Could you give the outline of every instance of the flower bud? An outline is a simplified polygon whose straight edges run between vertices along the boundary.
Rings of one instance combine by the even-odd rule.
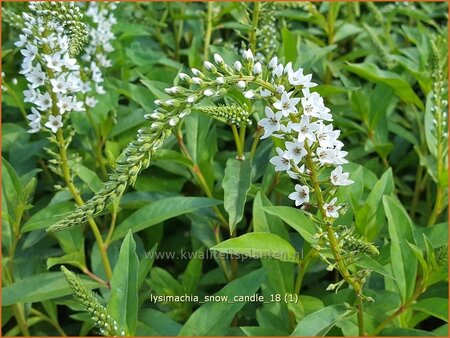
[[[237,84],[238,88],[243,89],[245,89],[246,86],[246,82],[241,80],[241,82],[240,80]]]
[[[214,54],[214,61],[217,63],[215,64],[221,65],[225,62],[224,61],[222,57],[218,54],[216,54],[218,53]]]
[[[262,71],[262,67],[260,62],[257,62],[253,67],[253,74],[255,75],[259,75]]]
[[[243,52],[243,58],[248,62],[253,62],[254,59],[253,54],[251,50],[252,49],[249,49]]]
[[[277,65],[278,61],[278,59],[275,55],[270,61],[268,65],[269,70],[270,69],[274,69]]]
[[[235,61],[234,64],[234,69],[239,72],[241,71],[242,67],[242,66],[241,62],[237,61]]]
[[[210,96],[214,95],[214,91],[211,89],[207,89],[202,93],[206,96]]]

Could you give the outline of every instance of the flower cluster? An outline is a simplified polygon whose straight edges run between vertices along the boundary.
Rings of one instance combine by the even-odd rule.
[[[345,159],[347,152],[342,150],[343,144],[338,138],[340,134],[340,130],[333,130],[331,111],[325,105],[322,97],[316,92],[311,92],[311,88],[316,87],[315,83],[311,82],[312,76],[304,74],[302,67],[294,71],[291,63],[284,65],[279,62],[275,56],[270,62],[268,67],[271,71],[271,81],[276,87],[277,96],[272,101],[272,105],[265,108],[266,117],[257,122],[264,130],[263,139],[272,136],[284,140],[284,149],[276,148],[277,155],[270,160],[276,171],[285,171],[292,178],[300,181],[304,184],[297,184],[293,193],[288,197],[295,201],[296,207],[309,203],[311,186],[308,185],[308,173],[311,169],[305,159],[309,158],[319,171],[328,166],[335,167],[329,177],[329,182],[335,186],[345,186],[354,182],[348,179],[349,174],[343,172],[341,165],[349,162]],[[324,211],[327,217],[338,218],[338,211],[341,207],[335,204],[338,199],[334,198],[323,204]],[[270,92],[263,92],[263,96],[270,96]]]
[[[90,315],[96,326],[100,329],[100,333],[105,336],[124,336],[125,332],[123,330],[119,330],[117,323],[108,313],[105,307],[101,305],[94,293],[83,285],[80,278],[63,266],[61,266],[61,269],[64,274],[65,278],[71,289],[75,298],[80,302]]]
[[[80,70],[76,60],[70,56],[70,40],[63,27],[55,20],[50,19],[44,10],[34,3],[30,3],[31,14],[23,13],[24,26],[19,40],[14,44],[20,48],[23,59],[20,74],[24,75],[28,83],[28,87],[24,92],[24,101],[34,104],[28,117],[31,134],[42,130],[42,124],[48,129],[55,133],[63,126],[63,116],[67,113],[73,111],[84,111],[83,102],[77,100],[76,93],[81,91]]]
[[[308,90],[316,85],[311,82],[311,75],[304,75],[302,69],[294,71],[290,62],[286,65],[278,64],[278,59],[273,57],[268,66],[263,66],[261,62],[256,62],[252,50],[245,50],[242,55],[242,59],[227,63],[220,54],[214,54],[214,62],[204,61],[204,71],[195,68],[191,68],[191,74],[179,73],[179,84],[164,89],[169,97],[155,100],[156,110],[144,117],[152,122],[149,126],[139,129],[137,138],[127,146],[117,164],[114,172],[101,190],[92,199],[56,224],[50,227],[47,231],[57,231],[80,225],[88,219],[103,211],[112,201],[123,193],[127,186],[134,183],[140,171],[148,167],[152,157],[182,118],[195,109],[210,116],[224,118],[229,122],[246,122],[249,117],[240,109],[220,109],[206,109],[199,104],[206,98],[210,103],[217,99],[222,100],[230,92],[241,91],[243,101],[261,99],[271,103],[265,110],[267,116],[258,123],[266,129],[263,137],[273,136],[284,139],[286,149],[278,149],[278,155],[270,161],[276,165],[277,170],[287,171],[292,177],[303,181],[302,185],[296,189],[296,195],[291,197],[296,200],[298,205],[309,202],[309,193],[312,189],[307,180],[309,171],[316,167],[321,170],[331,166],[337,167],[332,171],[329,181],[334,186],[351,184],[347,173],[343,173],[340,164],[346,163],[345,157],[347,153],[341,149],[343,144],[337,139],[340,133],[328,123],[332,118],[319,95]],[[341,207],[336,200],[331,198],[322,205],[328,217],[335,217]],[[310,160],[303,166],[298,166],[304,158]],[[303,93],[302,97],[296,98],[299,92]]]
[[[111,43],[115,37],[112,31],[112,28],[116,22],[113,12],[117,7],[115,3],[104,3],[90,2],[87,6],[86,16],[90,18],[92,22],[88,28],[89,34],[89,42],[85,48],[85,52],[81,58],[86,64],[82,69],[84,81],[82,88],[82,92],[86,95],[85,102],[86,106],[90,107],[94,107],[99,101],[94,97],[106,93],[102,85],[104,81],[102,72],[102,68],[108,68],[112,66],[112,61],[108,59],[107,54],[113,52],[114,48]]]

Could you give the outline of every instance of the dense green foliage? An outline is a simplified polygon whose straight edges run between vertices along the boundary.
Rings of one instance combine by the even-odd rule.
[[[3,3],[2,46],[2,335],[161,335],[320,336],[391,335],[447,336],[448,332],[448,78],[447,3],[294,3],[168,3],[120,3],[108,9],[114,17],[111,66],[102,68],[104,93],[77,94],[81,101],[98,100],[85,111],[66,112],[61,127],[28,133],[33,104],[26,100],[27,81],[21,73],[23,55],[15,43],[21,38],[28,3]],[[254,99],[238,88],[240,78],[249,79],[245,86],[260,86],[276,92],[267,75],[267,65],[274,56],[313,75],[312,80],[330,110],[349,162],[342,165],[354,184],[340,187],[326,186],[330,171],[315,172],[310,155],[305,178],[311,181],[312,203],[297,208],[290,197],[296,182],[269,162],[283,142],[276,138],[261,138],[265,131],[257,122],[265,116],[265,99],[257,95]],[[91,61],[82,60],[90,42],[82,32],[96,24],[85,4],[75,8],[49,3],[47,17],[57,17],[69,39],[70,54],[87,70]],[[184,98],[201,92],[188,86],[193,75],[189,68],[199,69],[206,84],[211,74],[222,71],[224,86],[211,96],[204,90],[199,104],[190,106]],[[336,195],[342,207],[335,222],[322,208]],[[240,56],[248,47],[263,66],[262,75]],[[204,61],[213,61],[215,53],[224,57],[216,60],[208,74]],[[242,72],[231,69],[237,59],[244,64]],[[191,75],[183,83],[183,73]],[[92,56],[102,47],[95,46]]]

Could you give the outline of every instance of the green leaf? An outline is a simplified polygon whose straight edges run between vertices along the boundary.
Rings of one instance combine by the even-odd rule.
[[[189,213],[201,208],[205,208],[217,205],[221,203],[221,201],[202,197],[181,197],[177,196],[159,200],[145,206],[135,212],[121,223],[119,225],[114,232],[112,238],[112,242],[125,236],[128,231],[136,232],[160,223],[168,219],[176,217],[184,214]]]
[[[121,247],[117,263],[114,268],[113,275],[111,281],[111,297],[108,303],[108,309],[112,317],[116,319],[119,327],[124,329],[127,335],[134,336],[136,331],[138,307],[138,268],[139,262],[136,253],[136,245],[130,230],[124,239]]]
[[[331,305],[315,312],[307,316],[300,321],[298,323],[291,336],[323,336],[334,326],[339,322],[347,318],[354,313],[354,310],[348,308],[344,305]]]
[[[393,88],[395,92],[404,102],[408,103],[412,103],[416,105],[419,109],[423,110],[424,106],[421,100],[416,94],[409,83],[396,73],[379,69],[374,63],[353,64],[350,63],[343,68],[366,79],[372,81],[385,84]]]
[[[103,184],[102,180],[98,177],[96,173],[88,168],[78,163],[73,167],[74,171],[81,180],[88,185],[88,186],[93,192],[97,192],[98,191],[102,188]]]
[[[316,240],[312,238],[316,232],[316,228],[313,222],[300,210],[292,207],[280,206],[273,207],[265,207],[264,210],[268,213],[272,215],[276,216],[280,218],[295,230],[309,243],[316,243]]]
[[[64,296],[71,294],[71,290],[66,281],[62,272],[46,272],[48,273],[37,274],[17,281],[12,284],[2,288],[2,306],[6,306],[17,303],[30,303],[39,302]],[[99,284],[87,278],[81,277],[83,283],[86,287],[91,289],[99,287]]]
[[[78,252],[72,252],[72,253],[64,255],[60,257],[51,257],[47,259],[47,269],[49,269],[54,266],[57,265],[61,264],[65,265],[69,264],[82,270],[86,267],[84,253]]]
[[[142,286],[149,272],[153,266],[155,258],[155,254],[158,246],[158,244],[156,244],[146,253],[144,258],[141,258],[139,265],[138,280],[138,288],[139,290]]]
[[[224,206],[229,216],[229,221],[230,233],[233,233],[236,226],[242,219],[246,200],[246,197],[251,185],[251,163],[249,158],[242,161],[235,159],[228,159],[225,170],[222,186],[224,190]]]
[[[415,285],[417,266],[417,260],[415,256],[411,255],[411,251],[408,242],[415,244],[412,231],[412,223],[404,208],[398,200],[389,196],[383,196],[383,203],[388,221],[388,227],[390,238],[390,249],[392,270],[398,287],[398,291],[403,301],[405,301],[411,297],[414,291]]]
[[[391,194],[394,188],[394,183],[392,169],[388,169],[381,177],[372,189],[369,195],[361,208],[356,212],[355,219],[356,227],[361,234],[365,234],[368,238],[370,240],[374,239],[381,229],[384,224],[384,216],[380,207],[380,205],[383,195],[387,195]]]
[[[137,327],[136,336],[177,336],[182,326],[178,323],[172,319],[166,314],[154,309],[150,308],[146,308],[144,309],[140,309],[139,314],[139,319]]]
[[[213,250],[228,254],[237,255],[242,255],[258,259],[276,259],[281,261],[297,263],[299,260],[299,254],[289,242],[274,234],[261,232],[252,232],[238,237],[229,239],[218,244],[209,250]]]
[[[190,261],[187,266],[182,278],[182,285],[185,290],[187,294],[194,294],[197,288],[198,283],[200,279],[202,272],[203,261],[198,254],[202,251],[197,251],[194,256]]]
[[[244,296],[250,296],[256,293],[260,286],[265,276],[264,270],[259,269],[235,280],[229,283],[213,296],[222,296],[221,301],[211,301],[207,302],[195,311],[189,318],[179,333],[179,336],[203,336],[224,335],[227,331],[234,317],[244,306],[246,302],[235,301],[235,297]]]
[[[73,202],[63,202],[60,203],[49,205],[44,208],[30,217],[26,223],[22,227],[22,231],[25,232],[47,228],[48,227],[65,217],[67,214],[75,209],[75,206]]]
[[[448,299],[444,298],[433,297],[420,300],[411,307],[414,309],[423,312],[440,319],[448,323]]]
[[[264,212],[264,207],[272,206],[272,205],[268,198],[259,190],[254,199],[252,212],[253,218],[253,228],[255,232],[266,232],[275,234],[285,240],[289,240],[289,234],[282,222],[279,218]],[[262,260],[262,264],[265,268],[267,272],[267,277],[270,285],[274,292],[282,294],[293,292],[294,282],[294,270],[293,265],[287,262],[281,262],[277,260]]]

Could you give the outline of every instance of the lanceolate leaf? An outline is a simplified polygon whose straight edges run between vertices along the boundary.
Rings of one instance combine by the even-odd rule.
[[[391,242],[390,243],[391,262],[393,274],[403,301],[407,300],[413,293],[415,285],[417,266],[417,259],[411,252],[408,242],[414,244],[414,240],[412,230],[412,224],[410,219],[403,207],[397,199],[389,196],[383,196],[383,203],[388,221],[388,228]]]
[[[295,329],[290,336],[325,336],[328,331],[337,323],[341,321],[346,319],[356,311],[349,309],[344,305],[332,305],[319,310],[307,316],[298,323]]]
[[[249,191],[251,184],[251,163],[249,159],[246,159],[242,161],[235,159],[229,159],[226,164],[225,173],[222,185],[224,190],[224,206],[229,216],[229,221],[230,233],[233,232],[237,224],[241,220],[243,216],[247,193]]]
[[[252,232],[254,233],[249,233],[236,238],[232,238],[218,244],[210,249],[229,254],[238,255],[242,255],[254,258],[267,259],[276,259],[281,261],[297,263],[299,260],[299,255],[289,242],[274,234],[259,232]]]
[[[235,297],[244,296],[250,296],[258,290],[264,278],[264,271],[260,269],[252,272],[229,283],[213,296],[218,296],[217,301],[210,301],[206,303],[199,308],[192,314],[179,333],[179,336],[204,336],[225,335],[236,313],[243,308],[246,303],[245,301],[235,301]]]
[[[138,210],[120,224],[116,229],[112,237],[113,241],[124,237],[129,230],[136,232],[160,223],[168,219],[194,211],[201,208],[205,208],[217,205],[221,203],[219,200],[210,199],[201,197],[181,197],[177,196],[159,200],[143,207]]]
[[[135,335],[137,323],[138,305],[138,276],[139,262],[136,253],[136,245],[130,230],[124,239],[121,247],[118,260],[114,269],[111,281],[111,297],[108,303],[108,310],[113,318],[117,320],[119,328],[124,329],[127,335]]]

